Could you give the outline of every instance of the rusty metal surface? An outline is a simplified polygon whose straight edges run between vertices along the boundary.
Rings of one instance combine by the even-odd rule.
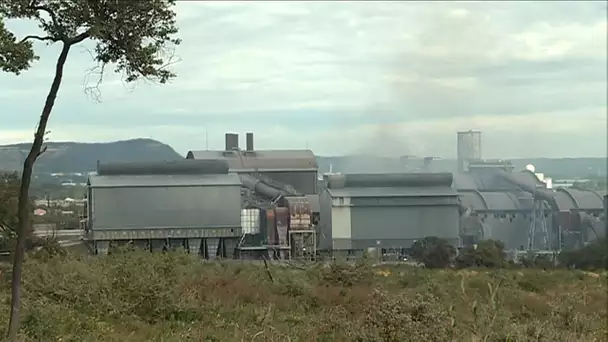
[[[289,228],[292,230],[306,230],[310,229],[311,225],[311,216],[312,216],[310,203],[308,201],[306,197],[290,197],[286,199],[288,204],[290,217],[289,224]]]

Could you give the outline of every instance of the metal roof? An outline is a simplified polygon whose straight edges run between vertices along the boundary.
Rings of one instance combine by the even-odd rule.
[[[569,188],[558,188],[554,194],[555,203],[558,210],[562,211],[574,209],[587,210],[603,210],[604,206],[603,199],[603,194],[595,191]]]
[[[461,173],[453,173],[453,183],[452,187],[456,189],[471,190],[477,189],[480,187],[477,183],[477,178],[471,174]]]
[[[521,209],[519,201],[513,193],[507,192],[491,192],[469,191],[463,191],[459,193],[461,198],[461,202],[465,207],[469,207],[475,210],[505,211]]]
[[[227,161],[231,171],[265,171],[314,170],[318,169],[317,158],[311,150],[261,150],[257,151],[190,151],[187,155],[187,159],[218,159]]]
[[[235,174],[207,174],[203,175],[123,175],[101,176],[91,176],[89,179],[89,185],[94,188],[140,187],[175,187],[182,186],[186,187],[197,186],[210,186],[241,185],[240,178]]]
[[[448,187],[401,187],[397,188],[393,187],[368,187],[364,188],[352,188],[328,189],[328,191],[332,197],[413,197],[426,197],[457,196],[457,193],[452,189]]]

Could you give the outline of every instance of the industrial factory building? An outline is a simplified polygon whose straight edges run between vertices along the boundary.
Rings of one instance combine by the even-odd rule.
[[[454,174],[453,188],[458,191],[463,209],[461,220],[461,235],[465,243],[472,243],[481,239],[494,239],[502,241],[508,249],[545,250],[557,250],[580,247],[589,241],[601,236],[606,232],[601,229],[605,221],[602,217],[603,205],[602,194],[589,190],[581,190],[560,188],[552,189],[551,182],[535,172],[534,167],[530,164],[527,169],[515,173],[510,162],[501,160],[482,160],[481,155],[481,133],[477,131],[458,132],[458,162],[461,167],[458,173]]]
[[[110,243],[131,243],[156,250],[181,247],[207,258],[258,257],[315,259],[318,254],[354,254],[371,249],[401,254],[417,240],[431,235],[445,239],[455,246],[472,245],[483,239],[501,240],[507,249],[554,250],[579,247],[596,238],[606,235],[606,196],[593,191],[572,189],[552,189],[550,182],[530,165],[523,171],[515,170],[509,161],[482,159],[481,131],[467,131],[457,133],[458,171],[453,173],[418,173],[328,174],[319,182],[316,156],[309,150],[255,150],[253,134],[247,133],[246,150],[239,149],[238,134],[226,134],[226,146],[224,151],[190,151],[185,160],[160,163],[99,164],[97,175],[90,177],[88,185],[86,231],[87,239],[98,253],[107,253]],[[424,165],[427,170],[432,160],[427,158]]]
[[[247,133],[246,150],[239,149],[239,134],[227,133],[225,137],[225,151],[212,151],[208,150],[188,152],[187,159],[204,160],[224,160],[228,163],[230,171],[241,174],[254,174],[261,177],[265,177],[283,186],[288,185],[303,194],[318,194],[318,167],[316,157],[311,150],[254,150],[254,138],[253,133]]]
[[[97,175],[90,177],[89,181],[87,209],[88,213],[87,236],[93,243],[98,253],[107,253],[110,241],[133,241],[148,245],[153,249],[182,246],[197,254],[201,252],[212,259],[217,255],[220,242],[233,249],[236,242],[241,235],[241,181],[237,175],[228,173],[228,166],[225,161],[181,161],[168,163],[99,164]]]
[[[363,174],[331,175],[327,177],[327,190],[321,194],[321,216],[319,249],[329,251],[364,250],[370,248],[393,249],[408,249],[416,240],[429,236],[436,236],[446,239],[457,247],[459,236],[459,209],[458,194],[451,188],[452,180],[451,174]]]

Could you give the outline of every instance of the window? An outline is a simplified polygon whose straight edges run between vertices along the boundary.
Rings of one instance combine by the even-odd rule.
[[[339,203],[340,205],[344,205],[344,197],[339,197]]]

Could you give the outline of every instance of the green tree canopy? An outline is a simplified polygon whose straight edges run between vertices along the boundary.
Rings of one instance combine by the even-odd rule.
[[[428,268],[443,268],[448,267],[451,265],[456,254],[456,249],[445,240],[440,238],[431,236],[432,237],[426,237],[421,240],[416,241],[411,248],[411,255],[413,259],[423,264]]]
[[[175,0],[0,0],[0,70],[17,75],[31,67],[33,61],[37,59],[32,42],[36,40],[49,43],[59,43],[62,48],[57,60],[53,79],[43,107],[30,151],[24,161],[20,187],[17,213],[18,221],[17,230],[18,236],[14,256],[12,278],[12,301],[9,328],[9,340],[16,341],[19,327],[20,293],[22,267],[30,222],[29,191],[34,165],[37,159],[45,150],[43,146],[48,122],[63,78],[64,68],[70,51],[73,46],[89,39],[96,44],[91,56],[99,65],[100,83],[107,65],[114,65],[114,71],[123,74],[125,82],[131,82],[141,79],[164,83],[176,75],[166,68],[171,59],[171,47],[179,44],[180,40],[174,37],[177,31],[174,9]],[[30,20],[36,22],[42,33],[18,37],[6,27],[6,19]],[[99,96],[98,87],[89,88],[93,96]]]

